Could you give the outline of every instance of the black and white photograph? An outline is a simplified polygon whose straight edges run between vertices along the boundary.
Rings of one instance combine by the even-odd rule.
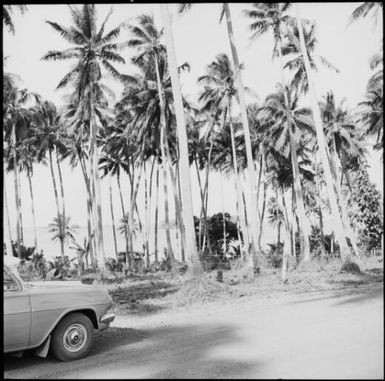
[[[2,41],[3,63],[3,379],[384,379],[383,210],[383,2],[211,3],[151,3],[132,0],[118,3],[3,4]]]

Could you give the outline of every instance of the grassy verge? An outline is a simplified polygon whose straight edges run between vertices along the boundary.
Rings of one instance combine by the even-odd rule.
[[[341,271],[341,261],[332,261],[325,264],[313,263],[299,267],[289,272],[287,283],[282,283],[280,276],[280,269],[265,268],[257,277],[242,263],[235,264],[231,270],[223,271],[223,282],[217,282],[217,271],[206,273],[202,279],[186,280],[183,276],[163,273],[131,277],[127,279],[121,280],[119,284],[114,283],[106,284],[113,298],[115,313],[122,315],[142,315],[154,313],[165,309],[215,301],[224,301],[247,296],[254,296],[259,299],[279,297],[283,295],[305,294],[314,292],[331,291],[342,294],[346,294],[350,292],[363,292],[367,289],[382,286],[383,278],[383,268],[382,257],[372,257],[359,260],[360,272],[349,272]]]

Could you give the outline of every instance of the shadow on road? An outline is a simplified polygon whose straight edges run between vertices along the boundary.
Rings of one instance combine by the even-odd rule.
[[[352,297],[348,299],[345,299],[341,301],[334,303],[333,306],[335,307],[348,304],[354,303],[358,303],[362,302],[376,298],[380,298],[379,297],[383,298],[383,289],[379,289],[381,290],[375,290],[368,293],[363,294]]]
[[[111,328],[98,336],[95,341],[95,345],[87,358],[69,363],[59,363],[51,357],[44,359],[38,358],[29,353],[23,357],[18,359],[6,356],[4,360],[5,378],[154,378],[194,378],[198,377],[233,378],[242,377],[243,372],[247,372],[258,364],[247,362],[237,358],[237,354],[219,358],[210,356],[216,347],[236,344],[241,340],[232,326],[211,324],[204,325],[182,325],[140,330],[125,328]]]

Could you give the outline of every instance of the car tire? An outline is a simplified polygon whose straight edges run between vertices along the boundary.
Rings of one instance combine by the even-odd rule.
[[[63,318],[59,323],[53,332],[51,346],[51,352],[59,361],[70,361],[79,359],[85,357],[91,349],[94,341],[94,328],[90,319],[85,315],[81,313],[71,313]]]

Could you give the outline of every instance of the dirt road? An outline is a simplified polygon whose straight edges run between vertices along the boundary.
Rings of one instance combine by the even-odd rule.
[[[202,378],[347,378],[380,379],[384,378],[383,365],[383,290],[382,284],[369,292],[341,297],[333,297],[323,294],[316,294],[311,297],[299,296],[291,300],[256,301],[256,297],[244,298],[224,304],[218,302],[187,309],[159,311],[150,316],[117,317],[111,328],[98,336],[93,350],[87,358],[71,363],[58,363],[51,357],[44,359],[38,358],[29,353],[21,359],[5,356],[5,378]]]

